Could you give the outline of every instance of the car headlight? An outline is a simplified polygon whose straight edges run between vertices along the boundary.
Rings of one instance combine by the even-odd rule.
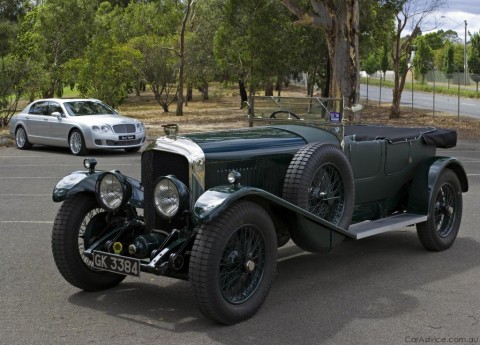
[[[111,131],[111,130],[110,126],[106,125],[94,125],[93,127],[92,125],[92,130],[95,132],[107,133]]]
[[[188,189],[183,183],[173,176],[165,176],[157,179],[154,189],[153,194],[154,205],[157,212],[160,216],[166,219],[170,219],[182,212],[188,207]]]
[[[140,122],[138,123],[136,123],[136,128],[137,132],[143,132],[145,131],[144,124]]]
[[[98,201],[102,207],[113,212],[127,203],[131,196],[131,188],[130,183],[121,175],[116,173],[108,172],[100,176],[96,184],[96,193]]]

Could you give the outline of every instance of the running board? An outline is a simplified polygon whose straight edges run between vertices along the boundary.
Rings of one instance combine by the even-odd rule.
[[[403,213],[396,215],[392,216],[373,221],[366,221],[354,224],[349,227],[348,231],[352,233],[355,239],[360,239],[393,230],[423,222],[427,220],[428,215],[423,215],[407,213]]]

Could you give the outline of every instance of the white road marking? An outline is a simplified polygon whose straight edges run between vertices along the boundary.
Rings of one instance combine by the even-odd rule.
[[[0,221],[0,223],[10,223],[8,224],[15,223],[19,223],[36,224],[53,224],[53,221]]]

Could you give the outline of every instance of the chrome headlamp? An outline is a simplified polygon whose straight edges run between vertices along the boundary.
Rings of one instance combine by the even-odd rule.
[[[183,212],[188,206],[189,195],[187,187],[183,183],[173,176],[165,176],[160,178],[156,181],[153,193],[153,198],[155,209],[160,216],[166,219],[170,219]]]
[[[131,196],[132,192],[131,186],[129,182],[121,175],[117,173],[111,172],[107,172],[102,175],[98,178],[96,185],[96,191],[97,199],[101,206],[106,209],[111,211],[115,211],[127,203]]]

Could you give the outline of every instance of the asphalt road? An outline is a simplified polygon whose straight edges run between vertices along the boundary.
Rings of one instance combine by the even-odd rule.
[[[436,93],[435,96],[435,112],[443,112],[458,115],[476,118],[480,118],[480,100],[468,98],[460,98],[460,113],[458,110],[458,96],[449,96]],[[381,98],[382,102],[392,103],[392,88],[382,87],[380,96],[380,87],[369,85],[368,88],[368,96],[369,102],[375,103]],[[415,109],[420,109],[431,110],[433,113],[433,93],[430,93],[414,91],[413,104]],[[401,106],[408,107],[412,107],[412,94],[411,90],[404,90],[402,94]],[[362,104],[365,104],[367,96],[367,84],[362,84],[360,88],[360,92],[362,100]]]
[[[209,344],[397,344],[422,343],[434,338],[448,344],[480,343],[480,237],[478,204],[480,188],[480,144],[463,142],[453,150],[440,150],[439,154],[454,155],[464,163],[470,180],[470,191],[464,195],[464,215],[459,237],[451,249],[438,253],[427,252],[421,246],[413,229],[403,229],[358,241],[348,240],[329,254],[317,255],[303,252],[291,243],[280,250],[276,278],[265,304],[252,319],[230,327],[219,326],[203,318],[194,304],[189,283],[145,274],[140,279],[128,278],[116,288],[98,293],[87,293],[70,286],[55,269],[50,247],[52,223],[60,205],[51,201],[51,192],[56,182],[71,171],[82,169],[82,158],[72,156],[65,150],[39,149],[24,152],[11,147],[0,151],[0,344],[194,344],[198,345]],[[112,153],[95,153],[99,169],[110,170],[117,169],[136,178],[140,178],[140,154]]]

